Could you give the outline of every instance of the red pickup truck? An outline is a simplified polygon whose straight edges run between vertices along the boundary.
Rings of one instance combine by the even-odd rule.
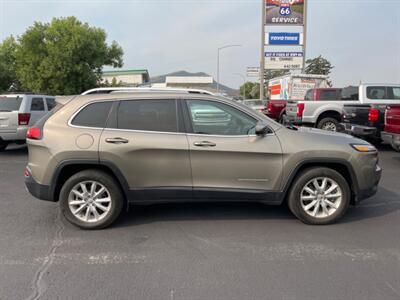
[[[392,145],[393,149],[399,152],[400,152],[400,105],[395,105],[397,106],[392,105],[394,106],[388,106],[386,110],[385,117],[385,127],[384,132],[381,133],[381,136],[384,141],[387,142]]]

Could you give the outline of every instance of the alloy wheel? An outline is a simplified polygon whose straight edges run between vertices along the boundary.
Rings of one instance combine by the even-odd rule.
[[[325,123],[324,123],[321,129],[328,131],[332,131],[336,132],[337,130],[337,125],[333,122],[327,122]]]
[[[332,179],[327,177],[319,177],[309,181],[303,188],[301,192],[300,199],[302,208],[308,215],[319,219],[328,217],[332,215],[337,211],[341,204],[343,197],[343,193],[338,183]]]
[[[76,218],[84,222],[91,223],[99,222],[105,218],[110,213],[112,201],[110,193],[106,187],[100,183],[95,181],[86,181],[79,183],[72,188],[69,194],[68,201],[68,205],[71,212]]]

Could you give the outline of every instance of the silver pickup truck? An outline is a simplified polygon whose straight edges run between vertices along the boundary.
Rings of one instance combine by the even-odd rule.
[[[6,95],[0,95],[0,151],[4,151],[9,144],[12,143],[24,144],[26,140],[26,135],[28,128],[41,118],[56,105],[55,97],[53,96],[30,94],[10,94]]]
[[[326,130],[337,131],[342,120],[343,109],[345,105],[372,104],[376,104],[377,100],[386,100],[379,98],[379,95],[372,95],[367,92],[373,87],[379,86],[382,87],[397,86],[399,85],[377,84],[363,84],[357,87],[352,86],[344,88],[342,91],[340,99],[336,100],[321,101],[291,101],[287,104],[285,122],[289,124],[309,126],[315,127]]]

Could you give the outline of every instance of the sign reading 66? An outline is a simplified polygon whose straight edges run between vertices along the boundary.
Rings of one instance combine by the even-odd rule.
[[[286,25],[304,25],[304,18],[305,2],[308,0],[264,0],[266,5],[266,15],[265,24]]]
[[[291,15],[292,12],[291,7],[290,1],[281,1],[279,12],[281,16],[287,16]]]

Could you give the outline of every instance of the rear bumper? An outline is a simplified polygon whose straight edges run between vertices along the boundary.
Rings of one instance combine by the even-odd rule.
[[[359,125],[355,124],[347,123],[340,123],[339,126],[339,131],[342,132],[355,136],[360,137],[375,137],[377,134],[377,128],[373,127]]]
[[[383,141],[395,146],[400,147],[400,134],[396,134],[384,132],[382,132],[381,135]]]
[[[7,141],[5,142],[20,141],[24,141],[26,140],[26,136],[28,129],[28,127],[19,127],[17,130],[13,131],[0,131],[0,140]]]
[[[27,189],[31,195],[38,199],[46,201],[54,202],[54,200],[51,194],[51,190],[50,186],[46,185],[39,184],[29,173],[29,176],[25,176],[25,184]]]
[[[283,118],[284,124],[290,124],[299,125],[303,123],[303,121],[301,117],[294,116],[290,115],[283,115]]]

